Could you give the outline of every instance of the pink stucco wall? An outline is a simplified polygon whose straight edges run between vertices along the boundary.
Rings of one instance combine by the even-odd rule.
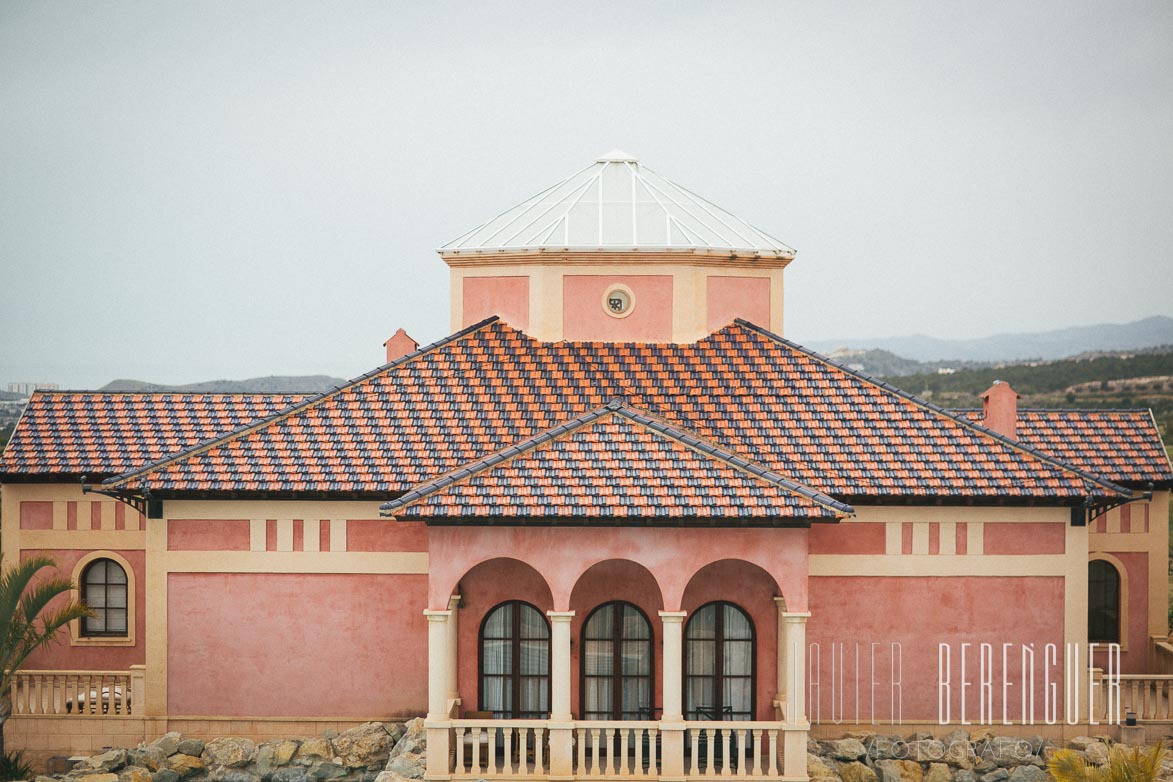
[[[770,280],[766,278],[710,276],[707,281],[707,325],[710,332],[717,330],[739,317],[765,328],[771,328],[770,307]]]
[[[463,325],[467,326],[496,314],[512,326],[522,330],[527,329],[529,324],[529,278],[524,276],[505,276],[503,277],[466,277],[463,281]]]
[[[125,670],[131,665],[145,663],[144,633],[145,621],[145,552],[139,550],[115,551],[130,564],[134,576],[136,608],[135,614],[136,640],[134,646],[71,646],[69,632],[63,629],[57,638],[58,642],[38,650],[30,656],[23,667],[28,669],[101,670]],[[21,559],[27,559],[34,556],[47,556],[55,562],[62,577],[70,578],[79,561],[92,552],[88,550],[58,550],[21,550]],[[63,595],[50,605],[63,604],[66,599]]]
[[[1064,553],[1065,545],[1066,525],[1062,523],[1024,522],[985,524],[983,537],[985,554],[995,555],[1060,554]]]
[[[629,560],[646,568],[657,581],[666,610],[679,610],[685,587],[697,571],[716,560],[736,559],[755,564],[774,576],[791,610],[805,610],[807,599],[806,586],[808,529],[745,528],[741,529],[594,527],[435,527],[429,528],[430,573],[429,582],[429,607],[443,610],[461,578],[479,563],[498,558],[514,559],[528,563],[543,574],[550,588],[556,610],[568,610],[573,589],[583,573],[597,563],[609,560]]]
[[[20,505],[20,528],[28,530],[42,530],[51,529],[53,512],[52,502],[44,501],[22,501]]]
[[[427,528],[422,525],[405,525],[386,519],[373,520],[347,520],[347,551],[368,551],[419,552],[427,551]]]
[[[807,668],[812,677],[821,666],[819,696],[809,707],[811,718],[832,721],[832,645],[844,644],[847,660],[843,705],[850,719],[855,715],[855,643],[860,643],[860,689],[862,721],[870,721],[870,643],[877,642],[877,720],[889,719],[889,658],[893,642],[901,645],[903,720],[937,720],[938,643],[951,644],[953,680],[958,685],[961,643],[975,644],[968,650],[967,681],[978,681],[977,643],[994,644],[994,713],[1001,718],[1001,643],[1016,644],[1010,653],[1012,686],[1009,699],[1011,720],[1019,717],[1021,644],[1035,644],[1037,665],[1041,666],[1044,644],[1057,643],[1060,662],[1063,654],[1063,579],[1059,577],[811,577],[810,582],[810,612],[807,642],[820,644],[819,665]],[[977,721],[979,697],[976,685],[967,690],[966,718]],[[1043,721],[1043,681],[1040,667],[1035,678],[1037,721]],[[960,687],[954,685],[950,701],[953,720],[959,719]]]
[[[568,340],[589,340],[663,342],[670,341],[672,336],[672,310],[673,284],[672,277],[667,275],[566,275],[563,279],[563,337]],[[602,297],[612,284],[623,284],[630,288],[635,297],[635,305],[629,316],[622,318],[611,317],[602,307]]]
[[[423,714],[427,705],[427,631],[421,610],[427,594],[425,575],[172,573],[168,581],[168,712],[173,716],[340,717],[384,718]]]
[[[841,523],[839,524],[813,524],[809,533],[811,554],[885,554],[886,532],[884,523]]]
[[[251,537],[249,520],[172,519],[167,521],[167,542],[169,550],[182,550],[211,551],[218,550],[249,551]]]

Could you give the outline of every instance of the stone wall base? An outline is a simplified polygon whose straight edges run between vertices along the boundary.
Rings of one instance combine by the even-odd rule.
[[[942,725],[934,721],[906,721],[898,724],[880,723],[852,723],[847,721],[838,724],[824,723],[812,724],[810,734],[814,739],[837,739],[849,734],[879,734],[907,736],[916,733],[925,733],[941,736],[959,728],[974,734],[987,731],[996,736],[1019,736],[1024,737],[1039,736],[1056,741],[1067,740],[1080,736],[1109,736],[1116,740],[1120,740],[1121,725],[1079,723],[1075,725],[1060,724],[1050,725],[1039,723],[1031,725],[960,725],[956,723]],[[1173,733],[1173,723],[1151,723],[1144,727],[1151,741]]]
[[[161,718],[126,716],[14,715],[4,724],[6,750],[22,750],[36,772],[45,773],[47,759],[56,756],[93,755],[112,747],[129,748],[155,739],[170,731],[207,740],[222,737],[237,737],[250,739],[259,744],[273,739],[321,737],[326,730],[341,732],[370,721],[401,722],[405,720],[359,719],[312,720],[298,718],[270,718],[266,719],[201,717]]]

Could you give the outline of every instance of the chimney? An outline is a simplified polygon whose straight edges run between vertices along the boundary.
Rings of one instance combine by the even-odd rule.
[[[983,425],[992,430],[1012,439],[1016,439],[1017,419],[1017,402],[1020,395],[1012,389],[1009,384],[997,379],[988,390],[980,395],[983,402]]]
[[[390,363],[414,351],[419,347],[418,343],[405,332],[403,328],[399,328],[388,340],[383,343],[386,350],[386,363]]]

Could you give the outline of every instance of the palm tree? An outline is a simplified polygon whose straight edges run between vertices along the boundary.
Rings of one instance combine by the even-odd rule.
[[[1166,752],[1165,743],[1161,741],[1150,747],[1135,747],[1115,744],[1110,751],[1108,763],[1103,766],[1096,766],[1089,763],[1082,754],[1069,750],[1059,750],[1048,763],[1048,769],[1057,782],[1153,782],[1162,769],[1162,762]]]
[[[59,630],[74,620],[91,615],[89,609],[82,604],[72,600],[59,608],[49,609],[49,604],[60,595],[69,593],[75,587],[70,580],[54,575],[32,582],[37,573],[46,568],[55,569],[57,564],[47,557],[33,557],[21,561],[0,573],[0,757],[5,753],[3,729],[12,712],[10,693],[12,677],[33,651],[52,642]]]

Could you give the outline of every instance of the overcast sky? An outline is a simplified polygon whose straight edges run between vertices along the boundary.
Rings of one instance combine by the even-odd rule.
[[[118,376],[171,383],[277,374],[358,375],[382,362],[381,342],[400,325],[423,343],[448,332],[448,276],[434,248],[617,147],[798,249],[786,278],[786,334],[798,340],[922,333],[955,338],[1173,315],[1173,2],[679,3],[566,3],[5,2],[0,16],[0,381],[55,381],[67,387],[97,387]]]

